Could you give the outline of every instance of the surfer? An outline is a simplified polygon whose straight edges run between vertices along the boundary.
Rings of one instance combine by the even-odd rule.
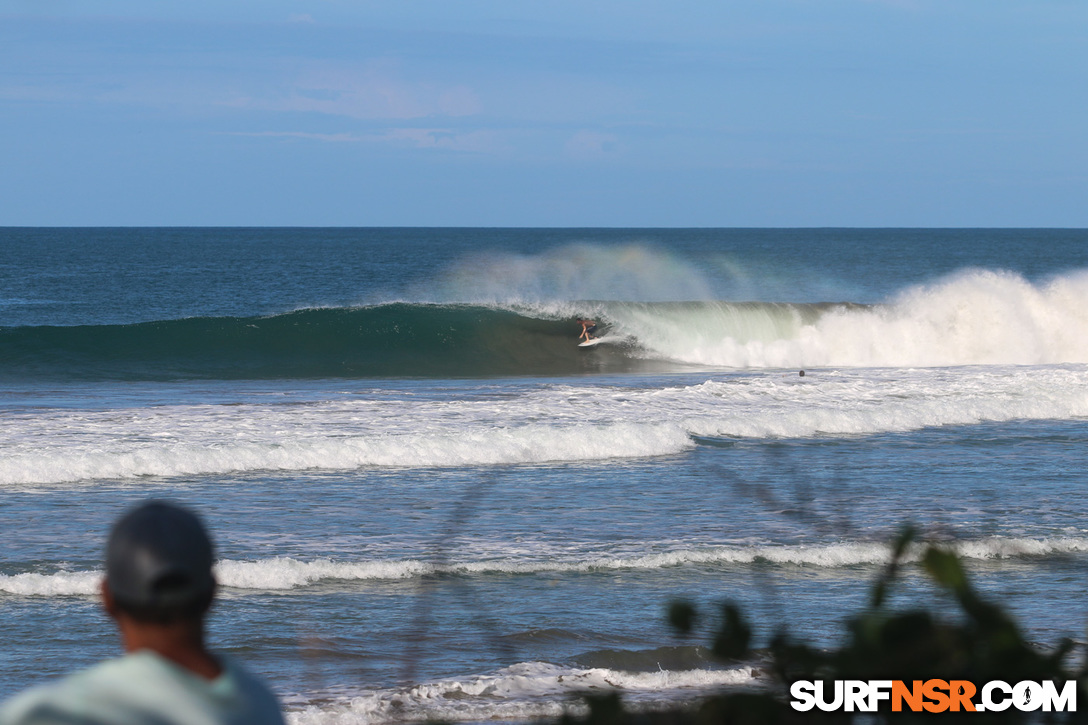
[[[579,317],[578,322],[582,327],[582,332],[579,338],[580,340],[584,338],[587,342],[593,338],[593,333],[595,333],[597,329],[596,321],[580,318]]]

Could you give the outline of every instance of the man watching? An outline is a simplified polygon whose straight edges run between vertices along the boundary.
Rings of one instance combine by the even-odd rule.
[[[0,725],[258,725],[283,725],[278,703],[269,688],[231,659],[210,653],[204,645],[204,620],[217,590],[212,571],[214,558],[212,542],[199,519],[188,510],[164,501],[148,501],[132,509],[113,526],[107,546],[106,573],[101,592],[104,608],[118,626],[126,656],[99,664],[56,683],[22,693],[0,707]]]

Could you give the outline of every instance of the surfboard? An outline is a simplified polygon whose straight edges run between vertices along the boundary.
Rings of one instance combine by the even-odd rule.
[[[578,344],[579,347],[592,347],[604,342],[611,342],[621,337],[619,336],[603,336],[584,341]]]

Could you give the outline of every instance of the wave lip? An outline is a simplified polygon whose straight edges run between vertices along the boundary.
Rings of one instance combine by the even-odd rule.
[[[554,559],[498,556],[484,560],[457,561],[440,566],[420,559],[396,559],[350,562],[321,559],[304,561],[290,557],[277,557],[253,561],[221,560],[216,564],[216,577],[222,586],[240,592],[301,590],[322,583],[408,580],[438,573],[468,577],[623,570],[649,570],[688,566],[742,565],[767,562],[778,566],[835,569],[885,565],[890,559],[890,549],[886,543],[846,542],[818,545],[721,546],[643,554]],[[1006,537],[991,537],[983,539],[951,542],[943,545],[963,558],[976,561],[1032,559],[1088,553],[1088,538],[1061,537],[1037,539]],[[31,572],[0,575],[0,593],[19,596],[97,596],[102,571],[63,571],[50,574]],[[923,546],[910,548],[903,560],[913,562],[921,560]]]

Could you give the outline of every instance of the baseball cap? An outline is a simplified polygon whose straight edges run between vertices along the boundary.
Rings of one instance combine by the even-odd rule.
[[[117,602],[123,606],[150,609],[185,607],[210,597],[215,585],[212,570],[214,556],[212,543],[200,519],[192,511],[167,501],[149,500],[136,506],[120,518],[112,528],[107,544],[106,567],[107,586]]]

